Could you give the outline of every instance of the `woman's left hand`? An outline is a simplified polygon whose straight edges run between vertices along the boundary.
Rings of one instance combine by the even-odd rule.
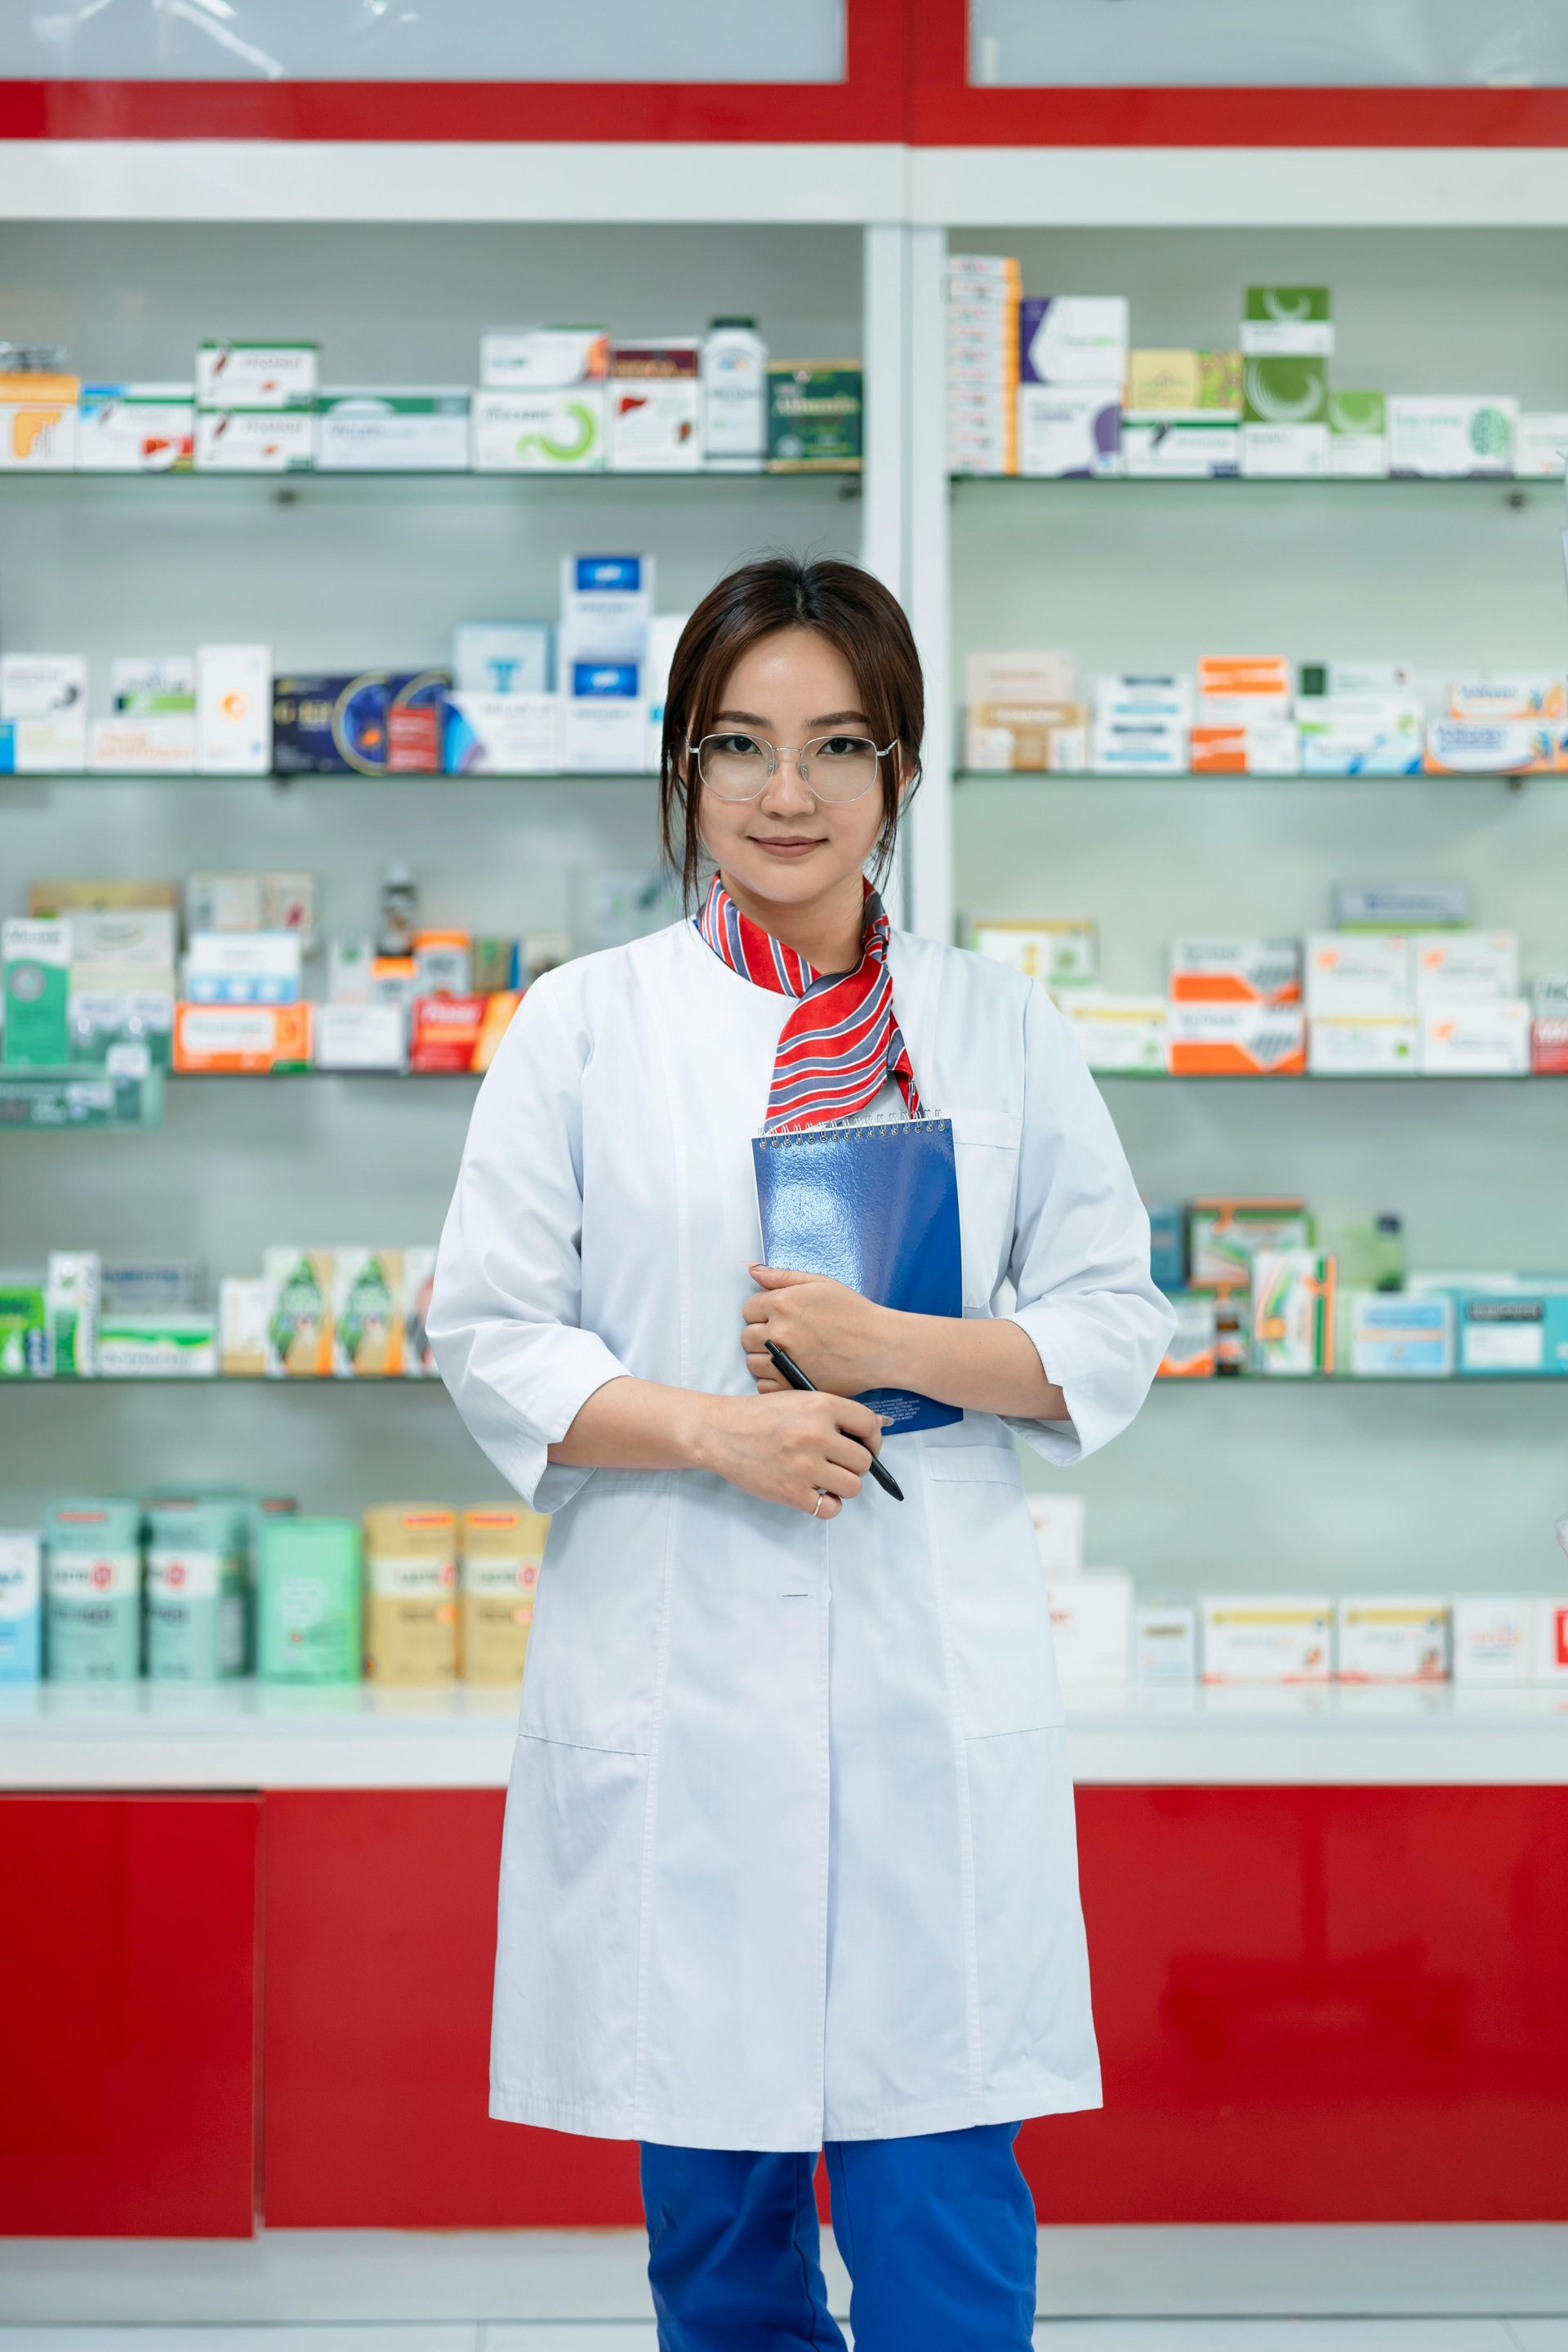
[[[761,1392],[788,1386],[765,1350],[769,1340],[784,1349],[821,1391],[849,1398],[887,1382],[886,1362],[890,1313],[839,1282],[814,1275],[755,1265],[748,1268],[760,1287],[744,1304],[742,1342],[748,1370]]]

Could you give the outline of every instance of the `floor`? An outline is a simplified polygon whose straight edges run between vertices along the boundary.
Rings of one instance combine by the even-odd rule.
[[[657,2352],[651,2324],[581,2322],[526,2323],[130,2326],[0,2326],[0,2352],[150,2352],[167,2345],[170,2352]],[[1034,2342],[1047,2352],[1568,2352],[1568,2318],[1426,2318],[1319,2319],[1070,2319],[1042,2323]]]

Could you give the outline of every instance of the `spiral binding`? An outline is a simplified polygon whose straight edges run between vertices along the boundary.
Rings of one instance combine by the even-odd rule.
[[[890,1118],[864,1121],[849,1118],[817,1123],[808,1128],[757,1132],[752,1141],[766,1148],[811,1140],[815,1138],[853,1132],[881,1138],[924,1129],[951,1127],[950,1118],[938,1113],[927,1113],[915,1119]]]

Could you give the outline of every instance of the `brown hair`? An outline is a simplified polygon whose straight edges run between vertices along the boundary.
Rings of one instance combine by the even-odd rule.
[[[748,562],[721,579],[692,614],[673,655],[665,705],[659,780],[661,840],[668,863],[679,873],[687,908],[697,904],[701,851],[698,816],[699,781],[688,763],[688,749],[705,734],[736,662],[758,642],[777,631],[796,626],[817,632],[843,656],[852,671],[878,744],[897,744],[902,759],[888,758],[881,766],[882,823],[873,849],[880,877],[891,854],[900,813],[900,774],[918,772],[923,730],[924,695],[920,660],[906,615],[896,598],[873,574],[849,562],[830,559],[808,562],[783,554]]]

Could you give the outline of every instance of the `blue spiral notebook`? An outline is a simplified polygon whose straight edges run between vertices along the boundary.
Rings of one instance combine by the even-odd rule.
[[[962,1260],[955,1160],[951,1120],[930,1118],[857,1126],[837,1125],[757,1136],[752,1143],[765,1264],[834,1278],[878,1303],[905,1312],[958,1317],[962,1312]],[[868,1391],[858,1400],[888,1419],[893,1433],[911,1433],[947,1426],[963,1420],[962,1410],[903,1390]]]

